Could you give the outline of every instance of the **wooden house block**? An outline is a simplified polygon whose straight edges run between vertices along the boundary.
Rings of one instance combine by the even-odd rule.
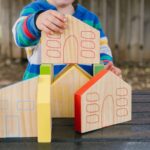
[[[77,19],[69,15],[67,15],[68,22],[68,26],[66,30],[65,30],[63,34],[59,34],[49,35],[42,33],[41,43],[42,47],[42,63],[59,64],[90,64],[99,63],[100,61],[99,55],[100,47],[100,32],[97,30]]]
[[[10,86],[0,89],[0,138],[19,137],[37,137],[37,125],[36,114],[37,109],[36,108],[36,104],[37,88],[38,78],[34,78],[29,80],[20,82]]]
[[[50,70],[50,66],[41,65],[40,70],[40,74],[38,82],[37,99],[37,122],[38,138],[38,142],[41,143],[47,143],[51,142],[51,113],[50,108],[51,110],[50,97],[50,89],[51,83]]]
[[[95,76],[81,88],[76,92],[75,97],[75,130],[79,132],[83,133],[94,130],[121,123],[131,120],[131,88],[128,84],[111,72],[106,70],[104,70],[100,72]]]
[[[47,66],[42,69],[40,77],[33,78],[25,81],[22,81],[13,85],[0,89],[0,138],[17,137],[38,137],[39,142],[51,141],[51,117],[56,118],[70,117],[74,117],[74,93],[88,81],[90,80],[91,76],[89,75],[76,65],[71,65],[65,68],[56,78],[51,87],[51,80],[49,75],[51,71],[47,70]],[[41,131],[43,128],[46,129],[45,132]],[[50,98],[52,97],[51,102],[50,106]],[[37,122],[37,115],[38,119],[39,122]],[[50,94],[51,90],[52,92],[51,96]],[[52,109],[50,112],[51,107],[52,105]]]
[[[90,75],[86,74],[86,72],[85,72],[76,65],[70,65],[70,66],[65,68],[56,78],[51,88],[52,100],[52,116],[55,118],[59,118],[74,117],[74,93],[80,88],[87,82],[88,82],[91,77]]]

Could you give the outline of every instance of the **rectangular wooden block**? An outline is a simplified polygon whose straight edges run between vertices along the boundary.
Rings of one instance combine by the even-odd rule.
[[[100,72],[95,76],[80,89],[76,92],[75,97],[75,130],[79,132],[83,133],[110,126],[116,124],[122,123],[131,120],[131,88],[128,84],[111,72],[106,70],[104,70]]]
[[[59,64],[90,64],[99,63],[100,61],[100,54],[99,56],[100,50],[100,32],[97,30],[77,19],[69,15],[67,15],[68,22],[68,26],[66,30],[65,30],[63,34],[59,34],[49,35],[42,33],[41,43],[42,47],[42,63]]]
[[[50,68],[49,66],[41,66],[41,70],[38,82],[37,100],[37,120],[38,138],[38,142],[41,143],[47,143],[51,142],[51,114],[50,109],[51,111],[50,96],[50,89],[51,85]]]

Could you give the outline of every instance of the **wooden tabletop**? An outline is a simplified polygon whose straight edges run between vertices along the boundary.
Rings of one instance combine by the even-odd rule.
[[[57,150],[61,149],[66,150],[78,150],[82,149],[89,150],[125,150],[150,150],[150,91],[140,92],[136,91],[138,92],[133,92],[133,116],[132,121],[118,125],[102,129],[92,132],[84,134],[80,134],[75,132],[74,133],[73,124],[74,126],[73,119],[53,119],[53,124],[52,143],[50,144],[39,144],[36,142],[36,138],[24,139],[0,139],[0,150],[28,150],[26,149],[33,150],[50,150],[52,149]]]

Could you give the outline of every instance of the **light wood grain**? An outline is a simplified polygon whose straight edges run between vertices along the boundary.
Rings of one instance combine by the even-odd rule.
[[[37,116],[36,109],[36,102],[37,90],[37,86],[38,78],[33,78],[33,79],[25,81],[20,82],[16,84],[8,86],[8,87],[1,89],[0,90],[0,138],[13,137],[36,137],[37,135],[37,125],[36,114]]]
[[[67,29],[65,30],[63,34],[59,35],[61,34],[48,35],[44,33],[42,33],[42,38],[41,42],[42,48],[42,63],[48,63],[57,64],[55,63],[64,64],[88,64],[99,63],[100,61],[99,55],[100,45],[99,46],[100,35],[99,31],[86,24],[75,18],[69,15],[67,15],[68,25]]]
[[[105,70],[103,70],[94,77],[87,83],[78,91],[77,92],[75,98],[75,119],[76,117],[75,126],[77,131],[83,133],[94,130],[121,123],[131,120],[131,88],[128,84],[118,77],[113,73]]]
[[[49,75],[45,77],[45,75],[25,81],[22,81],[13,85],[0,89],[0,138],[13,137],[38,137],[37,130],[38,130],[37,126],[39,125],[41,130],[47,128],[46,132],[51,131],[51,124],[47,123],[43,124],[44,120],[40,121],[40,118],[44,119],[44,115],[46,117],[45,121],[47,120],[51,121],[51,116],[55,118],[74,117],[74,93],[87,82],[92,77],[85,72],[77,65],[70,65],[63,70],[56,78],[50,88],[51,82],[50,84],[51,77],[49,80]],[[51,101],[52,111],[50,114],[50,103],[48,102],[50,97],[52,97]],[[41,133],[42,137],[48,135],[50,140],[50,134],[46,134],[45,132]],[[40,117],[38,116],[37,109],[38,105]],[[39,124],[37,122],[37,115],[39,119]],[[40,138],[38,142],[43,142]],[[50,95],[51,90],[52,94]],[[38,92],[38,97],[37,95]]]
[[[87,82],[88,82],[91,77],[80,69],[77,65],[72,65],[64,69],[62,73],[57,77],[52,85],[51,89],[52,93],[52,112],[52,116],[55,118],[59,118],[74,117],[74,93],[80,88]]]

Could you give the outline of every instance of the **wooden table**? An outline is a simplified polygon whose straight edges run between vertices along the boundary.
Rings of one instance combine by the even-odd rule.
[[[53,132],[52,143],[50,144],[39,144],[36,142],[36,138],[28,139],[0,139],[0,150],[28,150],[26,149],[33,150],[52,150],[50,149],[59,150],[59,149],[66,150],[78,150],[82,149],[89,150],[125,150],[150,150],[150,91],[147,91],[143,92],[133,92],[133,118],[131,122],[128,122],[123,124],[117,125],[85,134],[82,135],[78,133],[75,133],[73,129],[73,119],[54,119],[53,122]]]

